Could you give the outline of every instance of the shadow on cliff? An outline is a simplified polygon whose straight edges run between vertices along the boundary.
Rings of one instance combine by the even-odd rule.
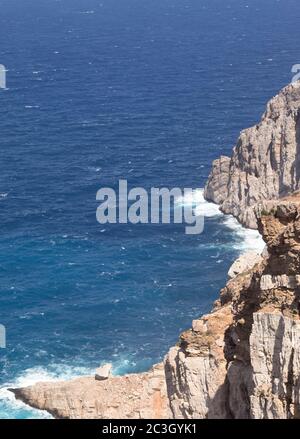
[[[293,165],[294,183],[294,190],[299,190],[300,188],[300,111],[299,109],[296,118],[295,132],[296,142],[296,157],[295,161]]]

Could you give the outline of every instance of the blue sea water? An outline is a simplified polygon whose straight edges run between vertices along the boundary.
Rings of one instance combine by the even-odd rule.
[[[0,321],[7,329],[7,348],[0,350],[0,418],[31,418],[48,416],[16,402],[6,389],[10,386],[22,385],[45,379],[64,378],[89,373],[102,362],[113,361],[115,374],[143,370],[161,359],[171,345],[177,341],[179,332],[191,326],[191,320],[208,311],[225,281],[228,268],[236,256],[244,250],[261,244],[255,233],[243,230],[232,218],[221,215],[210,204],[202,204],[208,214],[203,235],[186,236],[182,225],[120,225],[100,226],[96,221],[96,192],[102,186],[117,187],[118,179],[127,179],[131,187],[203,187],[213,159],[222,154],[229,154],[241,129],[257,122],[268,99],[292,79],[291,66],[299,63],[300,3],[296,0],[0,0],[0,62],[7,67],[7,90],[0,90]]]

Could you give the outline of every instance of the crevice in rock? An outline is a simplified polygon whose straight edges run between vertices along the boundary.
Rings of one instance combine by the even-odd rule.
[[[291,409],[291,406],[293,402],[293,398],[294,380],[294,356],[295,352],[294,348],[292,348],[288,366],[288,379],[286,385],[286,392],[287,412],[287,418],[292,418],[293,416]]]

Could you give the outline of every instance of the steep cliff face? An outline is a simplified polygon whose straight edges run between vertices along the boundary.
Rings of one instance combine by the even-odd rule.
[[[251,360],[253,385],[254,389],[250,396],[250,414],[252,418],[259,419],[278,419],[295,418],[299,419],[300,415],[299,409],[300,405],[299,397],[300,393],[299,383],[300,373],[300,322],[293,318],[285,317],[279,313],[258,313],[254,315],[254,321],[250,341]]]
[[[280,419],[300,417],[300,323],[299,319],[300,301],[300,213],[298,201],[287,200],[272,205],[272,213],[263,212],[258,220],[259,228],[267,244],[267,251],[264,256],[252,269],[242,272],[229,282],[221,292],[220,298],[211,314],[194,323],[193,329],[182,335],[180,345],[176,351],[171,350],[166,359],[166,371],[169,400],[174,418],[247,418]]]
[[[267,246],[262,256],[253,255],[245,257],[246,264],[241,260],[223,290],[211,313],[193,322],[192,328],[181,335],[178,345],[170,349],[164,361],[147,373],[129,375],[122,377],[111,377],[104,381],[96,381],[94,377],[80,378],[69,382],[43,383],[20,389],[12,389],[16,396],[32,406],[45,410],[60,418],[201,418],[225,418],[229,419],[250,418],[276,419],[300,418],[300,276],[300,196],[297,194],[269,205],[270,210],[258,210],[258,226]]]
[[[233,317],[230,306],[225,306],[199,320],[194,321],[192,329],[182,334],[180,340],[180,345],[171,349],[165,359],[166,380],[171,410],[174,418],[228,418],[227,401],[228,388],[225,378],[226,374],[227,362],[225,356],[225,335],[232,322]]]
[[[270,101],[259,125],[242,132],[231,158],[222,157],[214,162],[212,171],[205,189],[206,198],[220,204],[223,211],[234,215],[245,225],[259,229],[266,243],[267,248],[262,255],[253,254],[238,260],[230,271],[230,279],[223,290],[211,313],[193,322],[192,328],[181,335],[178,345],[170,349],[163,362],[146,373],[115,377],[100,381],[92,377],[85,377],[67,382],[41,383],[25,388],[11,390],[17,397],[33,407],[48,411],[58,418],[226,418],[256,418],[273,419],[300,418],[300,190],[300,81],[287,87]]]
[[[219,204],[223,212],[232,214],[246,227],[257,228],[256,217],[252,208],[263,200],[277,199],[299,189],[300,183],[300,82],[298,81],[286,87],[275,97],[269,103],[260,123],[253,127],[242,131],[235,147],[231,158],[223,156],[214,161],[211,173],[206,186],[204,195],[206,199]]]

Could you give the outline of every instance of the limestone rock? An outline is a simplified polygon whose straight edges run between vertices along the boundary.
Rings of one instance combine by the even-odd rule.
[[[226,156],[222,156],[213,162],[212,169],[208,182],[206,186],[205,197],[209,200],[213,201],[218,204],[222,204],[228,195],[228,183],[230,167],[230,158]]]
[[[268,246],[268,251],[264,252],[257,263],[231,280],[221,292],[220,298],[211,314],[193,322],[193,330],[182,334],[179,347],[172,349],[166,358],[166,380],[172,413],[175,418],[187,418],[282,419],[300,417],[300,322],[299,318],[300,300],[299,275],[295,274],[300,271],[300,250],[299,246],[300,228],[300,207],[298,197],[294,197],[294,201],[288,200],[274,203],[272,215],[258,217],[259,227]]]
[[[251,251],[244,254],[239,257],[233,264],[230,268],[228,272],[228,274],[229,278],[233,279],[234,278],[238,275],[253,268],[254,266],[262,260],[262,257],[260,253]]]
[[[162,419],[170,417],[170,413],[165,382],[164,368],[162,364],[157,364],[148,373],[126,375],[121,377],[111,377],[106,380],[98,381],[91,377],[84,377],[65,382],[60,381],[48,383],[38,383],[33,386],[11,390],[17,398],[22,400],[32,407],[47,411],[57,418],[68,418],[73,419],[77,418],[92,419],[127,419],[136,418],[154,419],[158,418]]]
[[[295,289],[295,288],[300,286],[300,277],[299,275],[293,276],[288,276],[285,274],[281,275],[263,275],[261,278],[260,287],[262,291],[267,290],[278,288]]]
[[[273,203],[271,211],[261,211],[258,217],[258,227],[267,246],[267,251],[263,252],[258,262],[228,281],[211,313],[193,321],[192,328],[181,334],[178,345],[170,349],[164,361],[145,373],[114,377],[99,381],[92,377],[78,378],[67,382],[41,383],[21,389],[11,389],[16,397],[33,407],[46,410],[58,418],[91,418],[100,419],[136,418],[217,419],[300,419],[300,198],[298,193],[286,198]]]
[[[227,306],[216,311],[200,320],[198,324],[194,323],[194,330],[188,331],[181,336],[180,346],[171,349],[165,359],[166,381],[172,414],[175,419],[186,418],[224,418],[228,417],[226,406],[227,388],[225,380],[226,376],[226,360],[224,354],[224,334],[232,322],[231,308]],[[206,326],[206,332],[197,331]]]
[[[250,338],[251,363],[253,371],[254,390],[250,396],[251,412],[251,417],[258,419],[280,419],[299,418],[300,414],[299,410],[300,386],[300,321],[282,316],[280,313],[256,313]]]
[[[300,80],[286,87],[276,96],[270,100],[259,124],[251,128],[242,131],[233,152],[231,159],[222,157],[214,162],[204,193],[205,198],[218,204],[223,212],[232,214],[244,225],[251,228],[257,228],[256,217],[254,211],[257,204],[265,200],[273,200],[300,189],[300,160],[299,156],[300,146]]]
[[[111,375],[112,369],[112,365],[111,363],[107,363],[105,364],[96,370],[95,377],[95,379],[100,381],[108,379]]]

